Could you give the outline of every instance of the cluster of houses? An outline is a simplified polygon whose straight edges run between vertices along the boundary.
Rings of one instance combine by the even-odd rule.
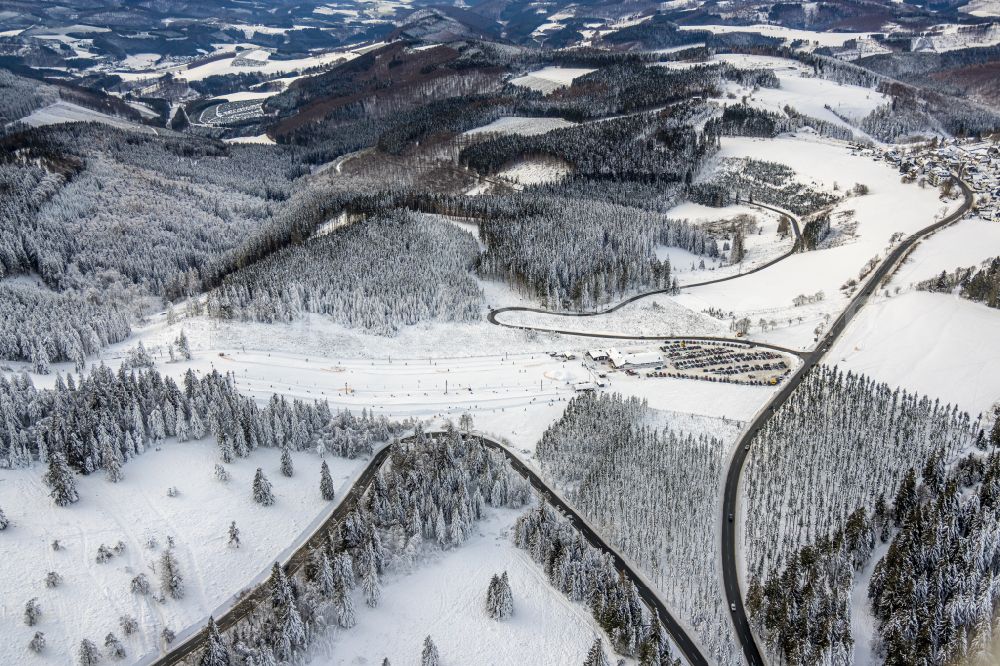
[[[986,220],[1000,221],[1000,146],[987,140],[975,139],[946,139],[914,147],[909,150],[894,148],[883,150],[870,147],[863,149],[877,159],[882,159],[895,166],[903,173],[914,179],[924,178],[930,186],[940,186],[957,174],[973,190],[976,199],[975,206],[979,216]]]

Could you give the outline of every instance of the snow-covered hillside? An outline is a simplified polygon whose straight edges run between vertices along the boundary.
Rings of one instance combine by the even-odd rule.
[[[125,644],[130,664],[166,648],[159,635],[167,627],[177,633],[203,622],[240,592],[266,577],[272,563],[285,555],[316,518],[334,506],[319,495],[320,459],[312,453],[293,453],[295,477],[281,475],[278,450],[260,449],[225,466],[231,478],[226,483],[215,478],[213,468],[220,458],[214,440],[181,443],[170,440],[127,463],[123,482],[112,484],[100,472],[76,479],[81,501],[68,507],[55,507],[41,478],[45,466],[0,471],[0,505],[12,523],[2,534],[5,570],[18,573],[0,586],[0,635],[0,663],[23,663],[30,656],[27,646],[36,630],[44,632],[47,644],[42,663],[75,663],[77,647],[83,638],[102,646],[106,635],[113,632]],[[171,539],[184,586],[183,599],[158,602],[160,560]],[[340,499],[366,461],[327,457]],[[273,485],[276,503],[262,507],[252,501],[252,481],[259,466]],[[35,627],[25,626],[20,616],[25,602],[37,597],[43,613]],[[94,560],[102,543],[111,549],[121,542],[125,549],[103,564]],[[138,575],[146,575],[153,593],[146,595],[130,592],[130,582]],[[122,616],[138,620],[138,632],[126,637],[119,626]],[[228,528],[233,520],[239,528],[241,547],[228,547]],[[46,577],[52,571],[62,577],[58,587],[46,587]],[[176,497],[167,495],[170,488],[177,489]],[[58,539],[60,550],[51,547]]]

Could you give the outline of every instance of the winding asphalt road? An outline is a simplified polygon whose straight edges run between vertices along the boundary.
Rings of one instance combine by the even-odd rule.
[[[563,501],[542,479],[511,451],[501,444],[477,433],[476,437],[482,440],[485,446],[503,453],[513,467],[580,531],[590,544],[611,556],[617,569],[635,585],[640,596],[650,609],[658,614],[661,622],[690,666],[709,666],[698,647],[656,594],[619,554],[570,506]],[[309,560],[314,549],[322,546],[327,534],[356,507],[389,455],[390,447],[386,446],[376,453],[348,492],[330,515],[291,556],[284,567],[290,576]],[[270,599],[269,582],[264,581],[216,620],[220,630],[225,631],[250,614],[258,605]],[[166,655],[153,662],[156,666],[172,666],[183,663],[200,652],[204,645],[207,633],[199,631],[175,647]]]
[[[960,219],[969,209],[973,201],[972,192],[964,182],[957,180],[965,198],[962,206],[952,214],[910,236],[897,246],[875,270],[827,332],[813,351],[804,356],[805,362],[763,408],[745,430],[738,441],[727,473],[723,496],[721,549],[723,580],[726,602],[730,604],[732,621],[746,660],[751,666],[763,666],[765,662],[758,648],[745,611],[740,584],[737,554],[736,516],[739,499],[739,482],[754,437],[776,410],[785,402],[811,369],[823,361],[826,354],[854,317],[880,285],[919,240]]]
[[[603,310],[584,312],[553,311],[525,306],[514,306],[492,309],[487,316],[487,321],[492,324],[514,329],[530,330],[582,337],[637,340],[690,340],[710,342],[734,342],[772,349],[777,351],[804,357],[804,352],[763,342],[749,343],[738,338],[732,338],[708,336],[672,336],[654,335],[642,336],[626,334],[604,333],[596,333],[511,324],[499,321],[496,316],[508,312],[528,312],[565,317],[590,317],[610,314],[632,303],[650,296],[671,293],[670,287],[639,293]],[[773,211],[788,217],[791,221],[796,239],[791,249],[769,261],[748,271],[705,281],[680,285],[679,289],[689,289],[729,281],[762,271],[780,262],[798,252],[801,239],[800,221],[790,213],[768,205],[751,202],[741,202],[745,204]]]

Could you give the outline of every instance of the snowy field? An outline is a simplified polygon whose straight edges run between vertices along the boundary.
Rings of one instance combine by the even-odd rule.
[[[703,226],[725,220],[729,220],[739,215],[748,215],[757,220],[760,232],[746,236],[745,241],[746,256],[740,264],[730,265],[722,264],[720,260],[715,260],[695,254],[681,248],[661,246],[656,247],[658,259],[670,258],[672,273],[677,276],[681,285],[710,280],[746,272],[787,252],[793,247],[794,237],[791,231],[783,240],[777,236],[779,215],[769,210],[747,205],[733,205],[717,208],[685,201],[666,212],[669,217],[686,221],[697,226]],[[700,268],[701,260],[705,260],[705,269]]]
[[[782,39],[787,43],[797,40],[803,40],[815,46],[842,46],[847,41],[853,39],[862,39],[870,37],[873,33],[857,32],[820,32],[788,28],[783,26],[764,24],[756,24],[747,26],[735,25],[682,25],[678,27],[683,30],[701,30],[719,34],[738,32],[749,32]]]
[[[540,117],[526,117],[504,116],[486,125],[465,132],[465,136],[474,136],[482,134],[518,134],[528,136],[542,134],[557,129],[574,126],[577,124],[560,118]]]
[[[644,336],[662,336],[666,337],[684,335],[729,336],[728,321],[723,321],[679,305],[671,297],[664,295],[654,295],[629,304],[609,314],[581,317],[562,316],[554,314],[518,311],[506,312],[497,315],[497,321],[507,324],[588,333],[605,333]]]
[[[191,81],[200,81],[210,76],[253,72],[267,74],[289,73],[325,65],[329,65],[353,58],[356,54],[350,51],[333,51],[321,53],[304,58],[286,60],[272,59],[267,51],[255,50],[250,58],[248,52],[244,51],[192,66],[185,64],[175,65],[157,70],[153,73],[133,70],[128,68],[120,68],[110,73],[120,76],[125,80],[130,81],[146,79],[170,72],[179,78]]]
[[[892,285],[909,289],[915,284],[938,275],[943,271],[952,272],[955,268],[977,266],[984,261],[1000,254],[1000,224],[983,220],[977,216],[963,220],[942,230],[925,240],[921,241],[893,277]]]
[[[958,9],[963,12],[980,17],[993,17],[1000,16],[1000,0],[974,0]]]
[[[259,144],[274,145],[275,141],[266,134],[261,134],[261,135],[224,139],[224,142],[231,143],[242,143]]]
[[[59,101],[36,110],[20,120],[31,127],[37,127],[62,123],[79,122],[98,122],[118,128],[150,133],[156,133],[152,128],[99,112],[65,101]]]
[[[811,68],[793,60],[769,56],[737,54],[721,54],[711,58],[708,62],[726,62],[742,68],[762,68],[771,69],[779,80],[780,88],[761,88],[754,90],[733,84],[730,91],[741,97],[746,95],[749,105],[784,115],[784,106],[790,106],[800,113],[814,117],[851,130],[858,134],[865,135],[856,127],[842,120],[837,114],[859,121],[874,110],[890,101],[888,97],[871,89],[837,82],[813,76]],[[690,67],[701,63],[671,62],[656,64],[677,68]],[[808,33],[816,35],[827,35],[833,33]]]
[[[569,86],[575,78],[591,73],[595,69],[577,68],[569,68],[550,66],[510,80],[510,84],[521,86],[547,94],[560,88]]]
[[[219,460],[217,447],[212,439],[185,443],[168,440],[157,450],[150,450],[124,465],[125,479],[117,484],[108,483],[101,472],[76,479],[81,501],[66,508],[55,507],[40,479],[45,467],[37,464],[28,469],[0,470],[0,505],[12,523],[2,536],[5,565],[19,574],[8,578],[0,593],[3,611],[0,615],[0,664],[22,663],[29,658],[28,643],[36,630],[45,633],[47,644],[44,657],[31,657],[35,662],[73,664],[78,643],[86,637],[101,646],[108,632],[113,632],[125,643],[130,663],[160,650],[159,632],[166,626],[178,633],[190,625],[200,623],[242,589],[267,576],[271,563],[282,556],[317,516],[333,504],[322,500],[319,493],[319,459],[312,453],[292,453],[296,474],[291,479],[280,475],[278,449],[261,449],[226,466],[232,478],[227,484],[214,479],[213,467]],[[154,592],[159,593],[159,580],[154,570],[170,536],[176,541],[174,550],[185,585],[185,598],[161,603],[129,591],[130,579],[141,573],[147,574]],[[366,461],[327,457],[340,498]],[[273,486],[277,502],[269,508],[252,503],[251,484],[256,468],[261,466]],[[26,600],[37,597],[42,608],[40,624],[27,628],[20,618]],[[101,565],[94,558],[100,545],[114,546],[122,540],[126,551]],[[118,623],[121,615],[135,616],[141,630],[129,638],[123,635]],[[235,519],[243,544],[239,549],[227,548],[227,526]],[[64,581],[57,588],[46,588],[45,577],[50,570],[59,573]],[[180,491],[178,497],[167,497],[167,489],[173,485]],[[53,551],[50,545],[57,538],[65,550]],[[160,544],[151,550],[146,545],[152,537]]]
[[[510,182],[516,185],[530,185],[554,182],[561,180],[573,172],[570,165],[554,159],[530,158],[520,161],[516,164],[497,173],[496,177]]]
[[[424,638],[430,634],[438,648],[443,665],[476,664],[515,665],[540,663],[571,666],[582,663],[595,637],[604,634],[583,605],[572,603],[550,586],[541,568],[511,542],[510,532],[521,511],[502,509],[475,525],[478,532],[458,549],[433,554],[434,559],[421,565],[415,572],[389,574],[383,581],[383,597],[377,610],[366,607],[359,594],[356,604],[358,625],[348,630],[333,628],[318,639],[309,656],[311,663],[320,666],[356,664],[380,664],[385,657],[394,665],[418,664]],[[484,613],[484,600],[490,576],[507,571],[514,599],[514,617],[504,622],[493,621]]]
[[[831,361],[845,368],[860,372],[887,383],[938,398],[947,403],[956,404],[974,416],[1000,401],[1000,311],[951,295],[922,292],[912,292],[870,303],[858,316],[830,352]]]
[[[682,305],[696,312],[712,307],[749,317],[753,323],[751,337],[803,349],[812,345],[814,327],[844,308],[849,300],[839,288],[850,279],[857,279],[860,271],[870,259],[884,257],[894,233],[909,235],[925,227],[959,205],[960,200],[942,203],[935,188],[922,188],[915,184],[902,184],[896,171],[883,163],[852,154],[846,145],[817,138],[781,138],[770,140],[743,138],[723,138],[719,157],[750,157],[786,164],[798,173],[799,180],[819,190],[834,191],[835,184],[842,191],[858,183],[868,185],[869,195],[846,197],[833,208],[833,215],[851,210],[857,226],[854,236],[838,246],[797,254],[762,271],[728,282],[685,290],[676,299]],[[822,290],[825,299],[814,305],[794,307],[792,300],[799,294],[813,295]],[[777,326],[763,334],[755,324],[762,318],[775,321]]]

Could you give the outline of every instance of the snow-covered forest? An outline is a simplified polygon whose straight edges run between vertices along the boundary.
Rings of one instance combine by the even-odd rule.
[[[500,216],[482,220],[479,233],[487,246],[478,269],[483,276],[501,278],[539,297],[550,307],[559,308],[571,303],[582,307],[605,302],[639,287],[667,288],[673,285],[669,260],[658,260],[654,247],[659,244],[682,248],[709,257],[717,257],[719,253],[716,241],[699,229],[661,215],[634,208],[590,201],[550,198],[528,199],[517,217]]]
[[[374,216],[313,237],[306,242],[286,249],[227,277],[221,287],[209,294],[208,311],[215,316],[266,322],[288,322],[307,313],[320,313],[347,327],[364,329],[380,335],[393,335],[400,327],[431,319],[450,321],[467,321],[479,319],[483,296],[472,274],[479,251],[474,237],[450,223],[420,214],[398,211]]]
[[[181,441],[200,439],[211,433],[217,440],[222,461],[228,462],[261,446],[334,453],[348,458],[372,452],[373,442],[386,440],[399,426],[364,412],[359,418],[346,411],[334,414],[325,401],[310,403],[275,395],[263,409],[252,400],[237,393],[231,376],[224,376],[215,371],[200,378],[188,369],[181,386],[155,370],[127,371],[123,365],[117,373],[102,365],[77,378],[57,376],[54,389],[36,389],[27,375],[0,378],[0,410],[7,427],[0,435],[0,466],[23,467],[35,460],[52,463],[57,454],[62,463],[85,475],[102,468],[110,480],[119,481],[126,461],[171,436]]]
[[[104,301],[99,293],[92,291],[85,295],[72,291],[60,293],[30,284],[0,284],[0,358],[30,361],[32,371],[47,375],[49,362],[72,361],[79,369],[84,364],[86,357],[96,353],[105,346],[126,339],[130,332],[131,312],[115,301]]]
[[[956,408],[823,365],[813,371],[755,437],[744,476],[745,499],[743,544],[749,576],[748,606],[771,652],[796,663],[823,663],[849,660],[854,646],[850,631],[852,574],[867,560],[897,488],[928,461],[945,464],[984,440],[978,422]],[[869,525],[867,516],[874,516],[878,530]],[[815,565],[817,553],[823,553],[822,565]]]
[[[265,664],[292,660],[300,656],[316,636],[335,627],[345,631],[356,625],[355,604],[362,599],[371,607],[379,606],[383,576],[389,571],[413,567],[425,552],[460,547],[491,507],[520,507],[531,501],[530,485],[514,472],[501,452],[490,451],[477,439],[463,437],[455,428],[442,435],[429,436],[419,429],[411,440],[392,442],[389,459],[354,509],[318,542],[306,565],[289,572],[276,563],[266,585],[270,593],[224,635],[209,625],[206,646],[201,656],[202,664]]]
[[[725,206],[734,202],[737,197],[780,207],[799,215],[807,214],[830,205],[837,201],[838,197],[830,193],[816,190],[796,180],[795,171],[783,164],[750,158],[726,158],[719,166],[716,171],[692,187],[688,193],[691,200],[711,206]]]
[[[727,444],[704,433],[683,432],[636,397],[626,398],[618,394],[582,395],[571,400],[561,418],[546,430],[536,449],[543,471],[566,491],[568,500],[602,530],[621,551],[641,566],[672,608],[698,631],[700,642],[719,663],[738,663],[739,651],[730,638],[729,621],[719,594],[715,561],[717,508],[716,503],[717,482],[725,464]]]
[[[279,221],[302,214],[300,207],[288,205],[302,172],[289,151],[227,144],[180,136],[154,136],[90,123],[36,128],[5,137],[0,174],[0,275],[37,277],[44,287],[27,280],[0,291],[0,310],[15,316],[3,325],[18,324],[4,339],[3,358],[32,361],[38,368],[50,361],[75,361],[125,337],[142,296],[173,298],[196,293],[247,240]]]
[[[587,604],[594,617],[609,636],[614,650],[620,654],[635,658],[645,666],[674,666],[681,662],[673,657],[669,640],[661,624],[645,605],[633,584],[625,580],[616,569],[611,557],[590,545],[569,522],[562,518],[546,503],[530,510],[518,520],[513,537],[516,545],[527,551],[533,560],[544,567],[550,583],[574,602]],[[586,664],[602,662],[587,660]]]
[[[994,258],[984,262],[978,267],[958,268],[951,272],[943,271],[938,277],[929,279],[918,284],[916,288],[938,292],[950,292],[957,288],[960,296],[986,305],[993,308],[1000,308],[1000,258]]]

